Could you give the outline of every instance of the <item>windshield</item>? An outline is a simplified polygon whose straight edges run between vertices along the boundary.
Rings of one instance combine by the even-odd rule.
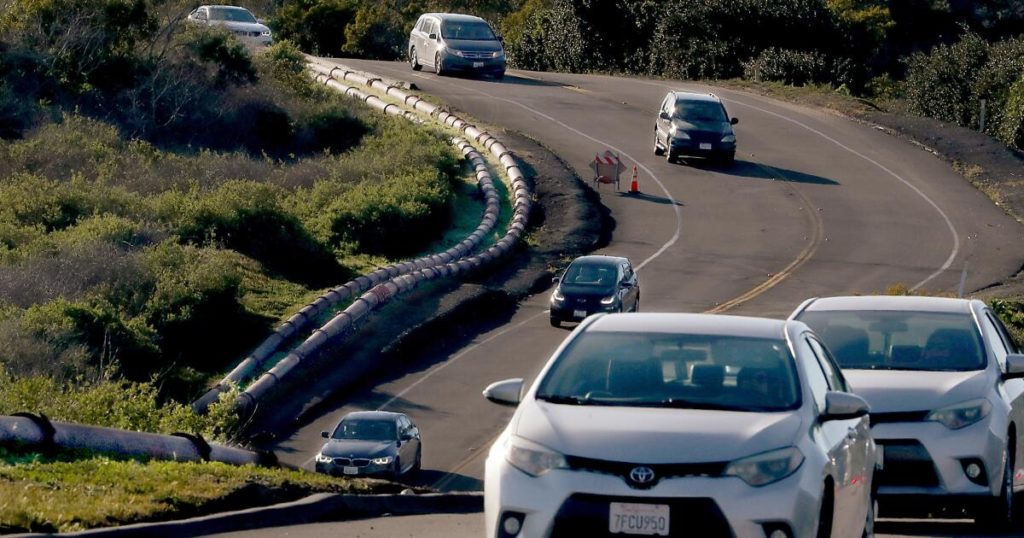
[[[396,427],[394,421],[386,420],[348,419],[341,422],[332,435],[332,439],[348,439],[378,441],[392,441],[397,439]]]
[[[842,368],[863,369],[940,371],[966,371],[984,369],[985,363],[980,336],[970,315],[962,314],[915,312],[871,311],[809,311],[801,314],[799,319],[811,327],[827,345]]]
[[[620,332],[588,332],[580,335],[563,351],[538,387],[537,398],[554,403],[576,405],[660,407],[766,412],[793,409],[799,406],[800,400],[794,362],[783,340],[698,335]]]
[[[724,109],[720,104],[708,101],[677,101],[674,113],[674,117],[689,122],[728,122]]]
[[[584,261],[580,261],[570,265],[566,270],[562,278],[563,284],[606,288],[614,286],[619,279],[616,265],[588,262]]]
[[[489,25],[481,21],[445,21],[442,26],[442,37],[449,39],[474,40],[495,40],[496,37]]]
[[[234,22],[253,23],[257,22],[253,15],[247,10],[239,8],[209,8],[209,20],[220,20]]]

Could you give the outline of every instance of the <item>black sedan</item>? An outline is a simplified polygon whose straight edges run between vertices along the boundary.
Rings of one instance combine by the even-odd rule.
[[[563,321],[579,321],[594,313],[603,312],[639,311],[640,291],[638,278],[629,260],[623,257],[596,255],[578,257],[570,264],[561,277],[553,279],[557,285],[550,298],[550,321],[552,326],[559,327]]]
[[[332,475],[355,476],[381,476],[397,480],[405,473],[418,471],[421,465],[422,449],[419,430],[406,414],[378,411],[351,412],[343,418],[332,433],[322,431],[322,436],[329,439],[316,456],[316,471]]]

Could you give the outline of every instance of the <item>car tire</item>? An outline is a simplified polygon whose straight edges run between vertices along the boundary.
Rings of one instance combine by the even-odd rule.
[[[718,159],[719,164],[724,167],[730,167],[734,165],[735,161],[735,153],[726,153],[719,156]]]
[[[497,80],[502,80],[505,76],[505,71],[500,71],[494,74],[494,78]]]
[[[422,448],[420,445],[417,450],[415,462],[411,470],[412,473],[418,473],[422,468]]]
[[[826,482],[823,489],[822,502],[816,535],[817,538],[830,538],[832,533],[833,518],[834,510],[834,488],[830,482]]]
[[[635,312],[639,312],[640,299],[639,295],[638,295],[633,307],[631,311],[635,313]]]
[[[411,47],[409,54],[410,65],[413,71],[420,71],[422,68],[422,64],[419,63],[415,47]]]
[[[561,322],[558,318],[551,317],[550,320],[550,325],[553,327],[560,328],[561,326]]]
[[[396,457],[394,467],[392,474],[392,479],[395,481],[400,481],[402,477],[402,471],[401,462],[400,458]]]
[[[655,131],[653,149],[654,155],[658,156],[662,156],[664,153],[664,149],[661,148],[658,142],[658,138],[657,131]]]
[[[435,74],[438,76],[444,76],[447,74],[443,70],[442,61],[440,53],[436,53],[434,58]]]
[[[671,141],[668,139],[666,139],[665,148],[665,154],[666,162],[671,163],[676,163],[676,154],[672,150],[671,145]]]
[[[1013,459],[1014,453],[1012,446],[1007,448],[1006,455],[1006,462],[1001,483],[999,496],[989,499],[981,509],[974,521],[977,525],[987,530],[994,531],[1005,531],[1013,527],[1015,520],[1015,514],[1014,497],[1012,484],[1014,463]]]

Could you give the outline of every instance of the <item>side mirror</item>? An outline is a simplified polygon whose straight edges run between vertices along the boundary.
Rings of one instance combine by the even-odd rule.
[[[857,418],[867,415],[870,410],[869,404],[861,397],[851,393],[832,391],[826,393],[826,403],[824,412],[818,417],[821,422],[833,420],[841,420]]]
[[[514,378],[492,383],[483,392],[483,396],[490,401],[499,405],[512,406],[517,406],[521,399],[521,395],[523,387],[523,378]]]
[[[663,120],[669,120],[670,118],[669,114],[667,112],[663,111],[662,110],[659,114],[659,118]]]
[[[329,438],[330,433],[326,431],[322,431],[321,433],[321,437],[325,438]]]
[[[403,441],[409,441],[413,439],[413,435],[407,432],[400,435],[400,440]]]
[[[1008,354],[1007,357],[1006,372],[1001,376],[1005,379],[1011,379],[1024,378],[1024,354]]]
[[[730,123],[731,125],[735,125],[739,123],[739,119],[735,117],[734,117],[730,119]]]
[[[631,287],[631,282],[628,280],[624,280],[620,282],[620,287],[624,289],[627,289]]]
[[[432,33],[428,35],[428,39],[432,40],[436,40],[438,39],[438,35],[436,33]]]
[[[560,277],[556,276],[552,278],[552,283],[554,284],[558,284],[560,281]]]

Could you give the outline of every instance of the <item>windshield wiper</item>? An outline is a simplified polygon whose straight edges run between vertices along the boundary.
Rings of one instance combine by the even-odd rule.
[[[729,405],[712,402],[687,400],[674,398],[668,398],[659,402],[652,402],[652,405],[663,407],[685,409],[718,410],[746,412],[754,412],[767,411],[762,407],[749,407],[733,405]]]

